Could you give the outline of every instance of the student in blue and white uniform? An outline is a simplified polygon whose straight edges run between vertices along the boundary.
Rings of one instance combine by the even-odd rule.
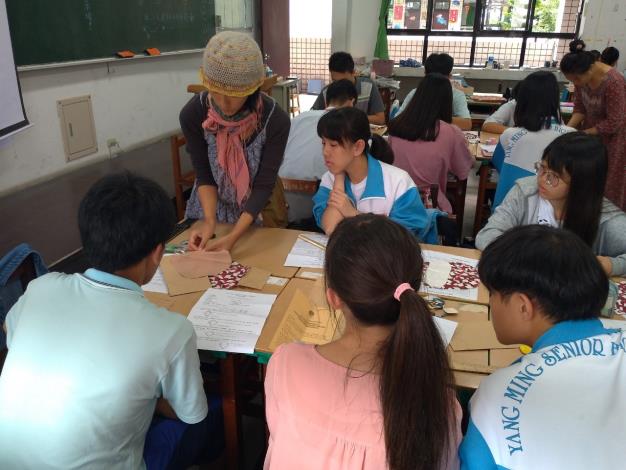
[[[550,72],[541,71],[530,74],[524,81],[524,85],[519,89],[514,113],[515,126],[504,131],[495,150],[492,162],[498,171],[499,177],[493,204],[494,209],[500,204],[517,179],[535,174],[534,163],[540,159],[546,146],[560,135],[575,130],[562,124],[560,109],[558,84],[554,75]]]
[[[610,327],[623,322],[610,321],[606,325],[598,319],[608,294],[608,279],[592,251],[579,237],[568,231],[546,226],[528,225],[510,230],[492,243],[483,253],[478,267],[480,278],[490,293],[490,310],[497,339],[504,344],[527,344],[533,346],[530,353],[484,379],[470,402],[470,422],[459,452],[463,470],[491,470],[522,469],[545,470],[560,469],[577,470],[623,468],[626,461],[626,447],[623,443],[626,411],[626,336],[621,328]]]
[[[514,115],[517,102],[516,99],[520,89],[524,82],[523,80],[517,83],[513,88],[511,92],[511,98],[509,102],[504,103],[492,114],[486,119],[482,126],[482,131],[497,134],[501,134],[508,128],[515,127]]]
[[[368,121],[365,113],[355,108],[343,108],[330,111],[319,120],[317,131],[322,140],[324,160],[329,171],[323,175],[319,189],[313,199],[314,203],[313,211],[316,223],[329,235],[341,220],[362,213],[373,213],[387,216],[409,229],[423,240],[432,243],[436,243],[435,213],[426,211],[421,200],[418,189],[407,172],[393,166],[393,152],[384,139],[377,135],[371,135]]]

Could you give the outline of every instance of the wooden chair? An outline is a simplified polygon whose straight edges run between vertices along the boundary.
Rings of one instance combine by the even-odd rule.
[[[446,196],[451,203],[452,208],[457,221],[459,237],[462,237],[462,233],[464,216],[464,211],[467,186],[467,180],[459,180],[455,177],[449,180],[446,189]]]
[[[282,178],[281,179],[283,185],[284,191],[291,192],[310,194],[314,194],[317,192],[319,185],[319,181],[311,180],[303,180]]]
[[[181,164],[180,148],[187,143],[184,136],[180,135],[173,135],[170,139],[170,144],[172,165],[176,203],[176,207],[178,220],[184,219],[186,200],[185,202],[184,193],[185,189],[191,188],[195,181],[196,175],[195,171],[192,170],[183,174]]]

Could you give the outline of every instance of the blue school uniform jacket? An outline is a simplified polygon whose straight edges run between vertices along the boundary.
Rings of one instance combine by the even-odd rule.
[[[517,469],[548,470],[558,469],[579,470],[625,468],[626,452],[624,437],[626,410],[626,337],[618,325],[624,322],[590,319],[557,323],[537,340],[531,352],[508,367],[500,370],[483,380],[470,403],[470,420],[467,433],[459,449],[462,470],[498,470]]]
[[[426,210],[421,200],[418,189],[408,173],[403,170],[379,161],[368,154],[368,171],[363,192],[358,201],[353,192],[354,186],[346,175],[345,184],[345,193],[355,206],[359,212],[385,215],[409,229],[423,241],[427,243],[437,243],[436,216],[441,212]],[[323,176],[318,191],[313,198],[314,205],[313,212],[317,224],[321,227],[321,222],[334,181],[334,175],[327,171]]]

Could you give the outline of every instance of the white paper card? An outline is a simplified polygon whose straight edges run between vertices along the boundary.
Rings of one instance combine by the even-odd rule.
[[[254,350],[257,340],[277,295],[255,293],[222,289],[208,289],[193,307],[188,317],[192,323],[197,336],[198,349],[252,354]]]
[[[152,279],[146,284],[142,286],[142,290],[146,292],[153,292],[157,293],[168,294],[167,286],[160,268],[157,269]]]
[[[443,341],[446,348],[448,347],[454,335],[456,329],[458,325],[457,322],[452,321],[444,319],[437,317],[433,317],[433,319],[438,328]]]
[[[267,279],[267,284],[272,285],[283,286],[287,284],[288,280],[289,279],[279,277],[271,276]]]

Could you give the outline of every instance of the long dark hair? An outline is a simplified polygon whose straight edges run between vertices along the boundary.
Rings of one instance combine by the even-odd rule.
[[[587,245],[591,246],[595,240],[598,230],[608,169],[608,160],[606,148],[600,138],[588,135],[583,132],[571,132],[558,137],[545,149],[542,158],[546,163],[549,169],[560,174],[567,172],[571,179],[568,196],[565,205],[563,227],[578,235]]]
[[[366,114],[362,111],[356,108],[350,107],[343,107],[330,110],[319,119],[317,126],[318,137],[340,142],[342,145],[349,142],[353,144],[362,139],[365,143],[365,154],[369,153],[375,158],[387,164],[393,164],[394,156],[390,146],[381,136],[371,133],[368,119]],[[367,141],[371,139],[371,146]]]
[[[585,50],[586,45],[581,39],[577,39],[570,42],[569,45],[570,52],[561,59],[560,66],[561,71],[565,74],[571,74],[578,75],[583,74],[588,71],[596,60],[595,56],[590,52]]]
[[[410,141],[420,140],[427,141],[435,141],[438,135],[440,120],[448,123],[452,123],[452,90],[449,78],[441,74],[432,73],[425,76],[421,82],[406,109],[389,123],[388,129],[390,135]]]
[[[383,216],[370,214],[363,214],[341,221],[331,236],[326,250],[325,269],[327,285],[336,292],[359,323],[366,325],[392,325],[391,334],[379,350],[380,380],[380,396],[382,407],[387,460],[390,470],[429,470],[443,467],[451,439],[451,432],[454,415],[452,411],[453,381],[444,345],[425,301],[417,292],[421,284],[423,264],[420,248],[414,236],[403,227]],[[397,302],[394,297],[395,290],[401,283],[409,283],[414,290],[406,290]]]
[[[514,115],[514,122],[517,127],[522,127],[532,132],[536,132],[542,129],[549,129],[554,118],[558,124],[562,122],[561,117],[559,98],[559,89],[557,80],[553,73],[545,71],[538,71],[529,75],[524,79],[523,83],[517,91]]]

